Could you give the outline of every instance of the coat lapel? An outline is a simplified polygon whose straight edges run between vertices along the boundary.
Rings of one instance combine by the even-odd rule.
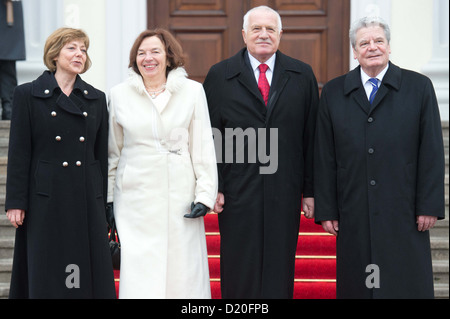
[[[91,86],[85,82],[78,76],[75,82],[72,94],[68,97],[60,90],[57,82],[53,74],[49,71],[45,71],[41,76],[32,83],[32,95],[44,99],[52,97],[54,95],[58,95],[56,103],[59,107],[69,113],[81,116],[84,116],[82,111],[86,110],[86,104],[83,100],[83,98],[88,100],[96,99],[100,98],[98,92]],[[78,95],[84,96],[82,99],[76,95]],[[79,94],[76,92],[82,92]]]
[[[397,91],[400,89],[401,81],[401,69],[395,65],[389,62],[389,67],[387,72],[382,81],[380,88],[375,97],[372,107],[371,112],[373,112],[380,104],[392,88]]]
[[[258,88],[258,86],[251,68],[248,56],[247,49],[245,48],[240,51],[240,52],[230,59],[227,70],[226,79],[230,80],[235,77],[243,87],[247,91],[260,101],[260,112],[264,114],[268,111],[265,105],[261,94]]]
[[[62,109],[69,113],[76,115],[82,116],[82,109],[86,109],[85,105],[82,100],[77,97],[73,94],[72,94],[70,98],[65,95],[65,94],[61,92],[61,93],[57,99],[56,104]]]
[[[230,61],[227,72],[227,80],[237,77],[238,80],[245,89],[261,102],[260,112],[267,115],[268,119],[273,112],[277,102],[286,85],[290,78],[289,71],[297,72],[302,72],[294,66],[289,65],[281,52],[277,50],[277,56],[274,73],[270,90],[268,105],[266,106],[263,99],[251,68],[247,53],[247,49],[244,48],[234,57]]]
[[[276,60],[274,73],[272,81],[272,85],[270,90],[268,106],[267,105],[268,111],[268,118],[270,117],[274,110],[277,102],[290,78],[289,72],[296,72],[300,73],[302,71],[294,65],[289,65],[281,52],[277,50],[277,56]]]
[[[344,95],[350,95],[356,101],[358,105],[365,113],[369,114],[370,110],[370,103],[367,98],[363,85],[362,85],[360,73],[361,67],[359,66],[347,74],[344,85]]]
[[[387,96],[391,89],[398,90],[400,89],[401,81],[401,69],[392,63],[389,63],[389,68],[374,99],[373,105],[370,104],[361,81],[361,67],[359,66],[347,74],[345,81],[344,90],[345,95],[351,94],[353,98],[361,108],[365,112],[369,115],[378,107],[379,107],[384,98]]]

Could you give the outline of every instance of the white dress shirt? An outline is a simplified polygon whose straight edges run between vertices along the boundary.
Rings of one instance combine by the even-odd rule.
[[[269,68],[266,72],[266,77],[270,86],[272,81],[275,64],[276,57],[276,53],[274,54],[273,54],[271,58],[264,63],[264,64],[268,65]],[[260,73],[259,68],[260,62],[249,53],[248,54],[252,69],[254,72],[255,77],[257,82],[258,82]]]
[[[373,88],[372,84],[368,80],[372,78],[366,74],[361,67],[361,78],[364,88],[366,92],[367,98],[369,99]],[[384,69],[375,77],[378,81],[378,87],[380,87],[382,81],[389,67],[389,64],[388,64],[385,69]]]

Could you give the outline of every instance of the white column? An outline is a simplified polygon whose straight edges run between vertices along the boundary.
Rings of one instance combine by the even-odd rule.
[[[132,46],[138,35],[147,28],[147,9],[146,0],[135,0],[131,1],[119,0],[108,0],[106,3],[106,61],[107,65],[106,70],[106,93],[108,94],[110,89],[115,85],[127,79],[128,75],[129,54]]]
[[[24,25],[26,52],[26,61],[17,61],[17,72],[18,84],[32,81],[42,74],[46,68],[43,62],[43,54],[45,42],[47,38],[54,30],[63,25],[63,5],[62,1],[56,0],[22,0],[24,16]]]
[[[436,93],[441,115],[441,119],[444,121],[449,121],[449,0],[433,0],[433,32],[432,36],[433,42],[433,48],[432,57],[429,63],[423,67],[422,72],[432,80]]]
[[[90,45],[88,53],[92,62],[91,68],[85,73],[81,75],[82,79],[100,90],[104,91],[106,87],[106,64],[105,57],[107,53],[106,51],[105,38],[106,30],[105,21],[106,21],[105,4],[106,0],[64,0],[64,25],[67,27],[81,29],[87,33],[90,41]]]

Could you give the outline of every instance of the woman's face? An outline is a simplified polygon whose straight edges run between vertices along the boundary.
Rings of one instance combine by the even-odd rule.
[[[148,37],[143,40],[138,50],[137,55],[136,62],[139,70],[142,76],[146,79],[156,81],[159,79],[165,79],[166,75],[166,71],[168,64],[165,47],[159,38],[155,36],[151,36],[153,37]]]
[[[65,44],[61,50],[59,54],[55,59],[57,72],[62,72],[74,75],[80,74],[84,71],[85,65],[87,58],[87,49],[84,42],[81,40],[72,40]]]

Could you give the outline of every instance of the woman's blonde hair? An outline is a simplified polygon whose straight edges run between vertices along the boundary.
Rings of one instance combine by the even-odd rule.
[[[50,71],[55,72],[56,70],[56,63],[55,59],[59,56],[60,52],[65,45],[69,42],[75,40],[79,40],[83,41],[86,47],[86,50],[89,48],[89,38],[85,32],[79,29],[63,27],[56,30],[47,38],[44,49],[44,55],[43,59],[46,66]],[[85,73],[90,67],[92,63],[86,51],[86,63],[83,70],[81,73]]]

